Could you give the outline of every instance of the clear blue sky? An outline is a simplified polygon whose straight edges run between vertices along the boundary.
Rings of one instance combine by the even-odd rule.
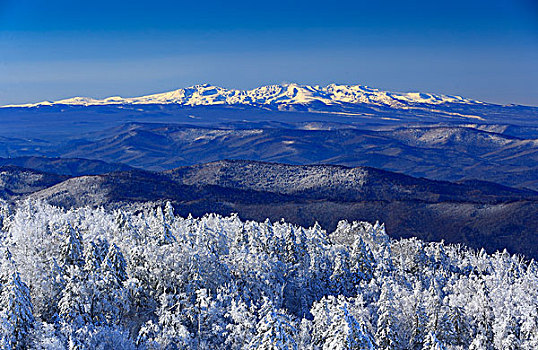
[[[265,84],[292,82],[323,85],[331,82],[368,85],[393,91],[421,91],[461,95],[492,102],[538,105],[538,0],[373,1],[349,0],[331,1],[157,1],[116,1],[0,0],[0,104],[31,102],[78,96],[103,97],[113,95],[131,96],[164,91],[204,82],[232,88],[250,88]]]

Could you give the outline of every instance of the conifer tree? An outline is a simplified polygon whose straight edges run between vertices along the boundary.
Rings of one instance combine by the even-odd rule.
[[[7,349],[26,349],[30,346],[31,330],[34,325],[33,307],[31,302],[29,290],[25,283],[21,281],[19,274],[16,270],[9,250],[5,249],[2,263],[0,266],[1,271],[0,318],[0,345]]]
[[[359,235],[353,244],[351,255],[352,265],[352,270],[357,274],[359,278],[366,281],[370,281],[373,276],[373,267],[375,263],[374,258],[370,250]]]
[[[171,207],[167,210],[167,214],[163,213],[162,207],[158,206],[156,212],[156,225],[157,225],[154,229],[157,233],[158,237],[157,238],[159,245],[165,245],[170,244],[176,241],[176,239],[172,233],[172,230],[170,224],[171,220],[173,220],[173,210]]]
[[[274,308],[271,304],[266,303],[260,310],[263,316],[257,325],[255,334],[248,346],[248,349],[265,350],[297,350],[297,331],[294,320],[285,311]]]
[[[109,248],[108,252],[103,261],[101,267],[103,272],[111,274],[117,281],[122,282],[127,279],[127,274],[126,270],[127,266],[126,261],[122,253],[116,244],[111,244]]]
[[[344,249],[335,251],[333,270],[330,277],[331,285],[332,292],[336,295],[343,295],[349,297],[355,292],[355,288],[359,281],[356,274],[352,273],[350,266],[349,260],[350,260],[348,252]]]
[[[375,336],[378,349],[383,350],[387,350],[398,349],[400,345],[398,322],[395,316],[396,312],[394,305],[394,298],[390,282],[385,281],[382,286],[380,296],[377,303],[378,309],[377,331]]]
[[[420,283],[415,283],[413,299],[414,299],[413,312],[412,328],[412,332],[410,341],[410,345],[411,349],[415,350],[419,350],[423,348],[425,339],[427,334],[427,330],[428,318],[427,313],[423,304],[422,297],[422,289]]]
[[[443,345],[441,341],[438,340],[435,334],[435,333],[430,331],[426,337],[424,342],[424,346],[423,349],[426,350],[445,350],[445,346]]]
[[[489,350],[493,349],[494,340],[493,325],[494,315],[490,304],[490,300],[488,296],[487,287],[484,286],[482,282],[478,282],[477,289],[476,302],[478,307],[477,312],[474,316],[476,324],[477,336],[473,342],[473,344],[483,344],[485,350]]]
[[[97,324],[115,325],[119,324],[123,315],[128,313],[130,304],[128,298],[123,282],[127,280],[126,263],[125,259],[116,244],[111,244],[108,252],[101,265],[100,273],[96,275],[90,275],[89,282],[93,285],[92,290],[93,295],[92,300],[92,317]]]
[[[50,267],[48,275],[49,277],[49,285],[50,289],[46,300],[47,306],[44,311],[41,315],[42,319],[48,322],[54,322],[57,317],[59,312],[58,305],[67,282],[65,278],[65,271],[58,265],[57,260],[53,258],[50,264]]]
[[[255,310],[254,310],[241,300],[237,301],[235,300],[231,300],[227,312],[225,316],[231,321],[226,326],[227,335],[226,336],[225,345],[230,347],[233,350],[238,350],[243,349],[244,345],[251,342],[256,330],[256,319]]]
[[[109,249],[109,243],[105,240],[99,240],[95,242],[91,241],[88,245],[87,243],[84,249],[84,262],[85,260],[84,270],[89,273],[96,273],[100,271],[103,262]]]
[[[160,305],[157,311],[158,321],[157,325],[150,319],[142,328],[139,333],[138,344],[155,344],[157,348],[172,349],[177,349],[188,348],[189,345],[194,345],[192,335],[185,325],[185,319],[189,315],[182,315],[181,305],[175,295],[164,294],[159,298]]]
[[[468,346],[470,342],[470,336],[471,332],[469,328],[468,322],[465,318],[464,312],[461,307],[456,306],[452,306],[448,308],[445,321],[446,327],[445,337],[444,339],[447,343],[458,346]]]
[[[91,290],[88,290],[88,286],[84,275],[80,268],[75,265],[67,266],[67,282],[62,292],[62,296],[58,303],[59,315],[62,321],[68,325],[70,329],[77,329],[83,327],[92,321],[91,311],[89,307],[91,304]]]
[[[524,317],[523,321],[521,325],[520,334],[521,343],[523,349],[538,349],[538,307],[530,310],[526,310],[528,313]]]
[[[72,265],[76,265],[82,267],[84,263],[83,256],[83,246],[79,232],[75,229],[69,224],[64,225],[63,233],[64,237],[61,246],[61,260],[62,266],[66,267]]]
[[[316,344],[320,345],[321,349],[326,350],[374,350],[374,341],[367,331],[364,325],[360,323],[352,314],[349,309],[350,305],[341,295],[337,299],[332,295],[322,299],[319,303],[315,303],[312,309],[312,313],[314,317],[313,337]]]

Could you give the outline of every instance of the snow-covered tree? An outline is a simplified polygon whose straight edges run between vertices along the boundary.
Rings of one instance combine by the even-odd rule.
[[[373,267],[375,263],[374,258],[370,250],[361,237],[359,235],[353,244],[352,250],[351,254],[352,266],[353,271],[357,274],[357,277],[363,280],[368,281],[373,277],[373,273],[374,269]]]
[[[3,349],[25,349],[29,347],[31,338],[31,330],[34,325],[33,307],[30,298],[30,293],[28,288],[25,283],[21,281],[19,274],[16,270],[10,254],[9,250],[5,249],[3,253],[2,262],[0,266],[0,281],[1,285],[0,302],[0,343]]]
[[[92,322],[92,317],[90,308],[91,302],[91,295],[92,291],[88,288],[88,284],[82,271],[78,266],[69,266],[67,273],[68,277],[67,282],[62,292],[62,296],[58,303],[59,315],[62,320],[72,328],[75,329],[80,328],[87,324]]]
[[[228,307],[228,311],[225,316],[231,321],[226,326],[226,336],[225,345],[234,350],[239,350],[243,348],[244,344],[248,344],[251,342],[256,330],[256,316],[255,311],[252,307],[248,307],[242,300],[237,301],[232,299]]]
[[[324,297],[320,302],[315,303],[311,311],[314,317],[313,324],[313,337],[315,344],[319,345],[323,350],[352,350],[367,350],[374,349],[374,341],[366,329],[366,327],[357,320],[350,310],[353,305],[348,303],[345,298],[341,296],[337,298],[333,296]]]
[[[243,221],[236,215],[225,217],[211,213],[200,218],[175,216],[171,203],[160,209],[156,203],[131,204],[112,210],[100,208],[61,209],[39,201],[25,200],[7,209],[0,200],[3,225],[0,234],[0,284],[0,348],[73,349],[103,348],[180,349],[223,348],[235,350],[249,348],[290,349],[467,349],[538,349],[538,263],[504,252],[493,254],[438,242],[425,243],[415,238],[392,240],[382,224],[340,222],[334,232],[328,233],[318,224],[306,229],[284,222]]]
[[[249,349],[264,350],[297,350],[297,330],[294,319],[284,311],[274,308],[272,304],[266,301],[266,304],[261,307],[262,313],[262,317],[257,325],[255,334],[248,346]]]
[[[444,350],[445,348],[441,341],[438,340],[435,334],[435,333],[430,331],[426,337],[424,343],[423,349],[426,350]]]
[[[64,237],[61,246],[61,251],[60,256],[61,262],[63,266],[68,266],[72,265],[83,266],[84,262],[83,257],[83,246],[80,234],[77,229],[73,228],[70,224],[65,224],[62,232]]]
[[[399,323],[396,317],[396,310],[394,304],[394,297],[392,287],[390,282],[385,281],[381,288],[381,292],[378,302],[377,300],[378,312],[377,329],[375,337],[378,349],[388,350],[391,349],[399,349],[401,345],[399,337],[401,333],[398,328]]]

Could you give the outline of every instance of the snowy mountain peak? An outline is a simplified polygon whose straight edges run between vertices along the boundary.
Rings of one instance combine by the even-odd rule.
[[[405,93],[389,92],[361,85],[351,85],[331,84],[325,87],[287,83],[286,84],[262,86],[249,90],[228,89],[208,84],[199,84],[163,93],[153,94],[139,97],[127,98],[116,96],[100,99],[84,97],[75,97],[52,102],[47,101],[33,104],[9,105],[3,107],[32,107],[50,105],[79,105],[83,106],[125,104],[173,104],[189,106],[206,105],[251,105],[255,106],[272,105],[306,105],[314,103],[330,105],[364,104],[396,108],[407,108],[421,104],[436,105],[447,103],[478,104],[482,102],[463,98],[459,96],[439,95],[415,92]]]

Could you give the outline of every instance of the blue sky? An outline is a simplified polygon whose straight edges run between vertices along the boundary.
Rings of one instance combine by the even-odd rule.
[[[114,1],[0,0],[0,104],[19,103],[64,98],[77,95],[99,97],[114,95],[131,96],[165,91],[205,82],[232,88],[251,88],[259,85],[288,82],[326,85],[331,82],[368,85],[393,91],[422,91],[460,95],[492,102],[538,105],[538,6],[535,0],[373,1],[189,1]]]

